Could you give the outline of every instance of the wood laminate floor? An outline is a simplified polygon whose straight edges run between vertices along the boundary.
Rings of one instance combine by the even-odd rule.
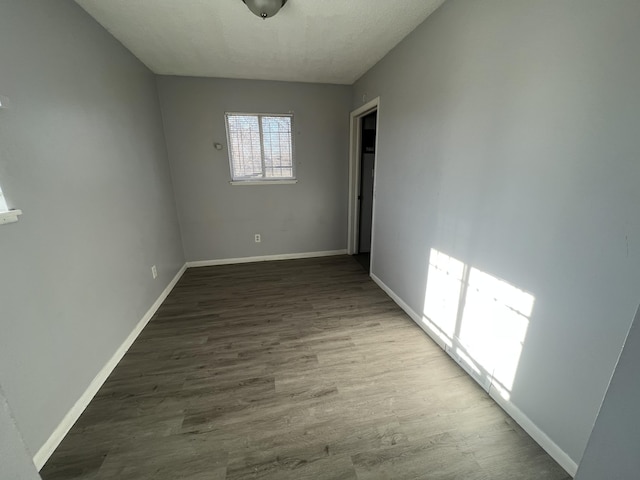
[[[508,479],[563,480],[571,478],[524,432],[370,280],[360,265],[348,256],[189,269],[42,470],[43,480],[98,479],[211,480],[260,479],[295,480],[446,479],[485,480]]]

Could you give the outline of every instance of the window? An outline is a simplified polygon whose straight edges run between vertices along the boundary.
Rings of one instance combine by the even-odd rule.
[[[232,183],[238,182],[247,183],[252,182],[295,181],[295,175],[293,157],[292,126],[293,114],[262,114],[228,113],[225,115],[229,149],[229,155]]]
[[[22,210],[9,210],[7,203],[0,187],[0,225],[4,224],[11,223],[18,221],[18,216],[22,214]]]
[[[4,212],[8,211],[8,207],[7,205],[3,194],[1,188],[0,189],[0,212]]]

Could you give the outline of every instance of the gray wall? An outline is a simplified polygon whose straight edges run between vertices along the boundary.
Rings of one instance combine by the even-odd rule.
[[[0,111],[0,181],[10,206],[25,211],[18,223],[0,226],[0,333],[0,380],[31,455],[38,450],[181,267],[183,259],[154,75],[71,0],[3,0],[0,18],[0,94],[10,98],[12,108]],[[160,278],[152,280],[150,265],[157,264]]]
[[[168,149],[186,259],[193,261],[346,249],[348,169],[348,136],[351,87],[294,83],[174,77],[159,77],[158,81]],[[271,113],[294,112],[296,174],[300,183],[293,185],[231,186],[224,116],[225,111],[238,112]],[[254,233],[262,234],[262,243],[254,243]],[[213,142],[225,144],[224,150],[216,151]]]
[[[40,478],[31,458],[27,451],[20,434],[17,428],[10,408],[6,401],[2,390],[0,387],[0,478],[10,480],[35,480]]]
[[[580,460],[634,312],[640,283],[640,162],[640,96],[637,89],[640,84],[640,3],[635,0],[557,0],[449,0],[354,86],[354,109],[366,99],[381,96],[373,272],[417,312],[422,312],[430,248],[434,248],[535,295],[535,303],[510,400],[575,461]]]
[[[640,416],[638,412],[640,405],[640,376],[637,369],[640,364],[640,309],[629,333],[599,413],[576,477],[579,480],[625,480],[637,478],[640,470],[640,435]]]

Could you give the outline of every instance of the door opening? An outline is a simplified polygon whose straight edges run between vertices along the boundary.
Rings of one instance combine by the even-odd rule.
[[[369,272],[370,261],[372,230],[373,208],[373,201],[375,166],[376,130],[377,118],[377,110],[362,117],[361,142],[360,169],[359,212],[358,239],[358,250],[357,259]]]
[[[348,252],[370,273],[373,255],[374,235],[374,204],[376,155],[377,143],[379,98],[351,113],[350,187],[349,210],[349,235]]]

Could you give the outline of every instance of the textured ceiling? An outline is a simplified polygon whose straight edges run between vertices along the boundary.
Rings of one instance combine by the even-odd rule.
[[[290,0],[275,17],[263,21],[251,13],[241,0],[76,0],[84,9],[106,28],[154,72],[159,74],[351,84],[370,68],[433,12],[445,0]]]

